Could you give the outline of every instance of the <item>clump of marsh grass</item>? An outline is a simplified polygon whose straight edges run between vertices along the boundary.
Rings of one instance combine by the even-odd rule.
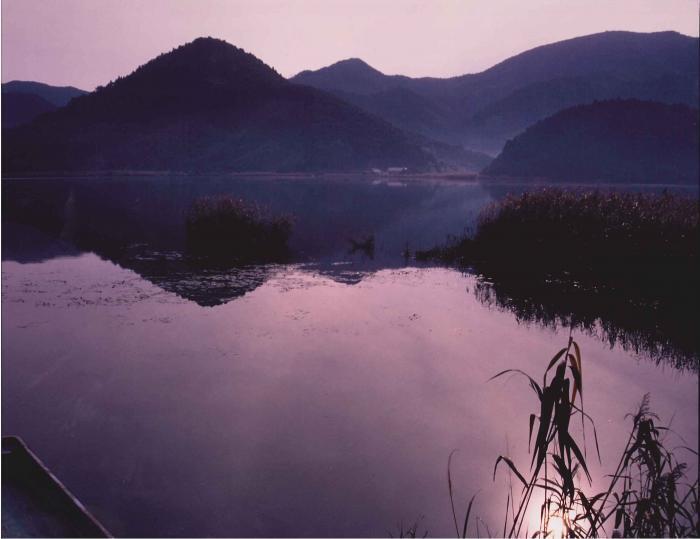
[[[186,215],[187,248],[190,254],[202,260],[233,263],[257,263],[283,260],[288,254],[287,244],[292,228],[292,222],[289,217],[272,215],[257,204],[226,195],[199,198],[192,205]]]
[[[457,239],[450,244],[419,253],[421,257],[468,263],[480,260],[493,261],[516,261],[528,267],[565,268],[579,271],[597,269],[614,270],[620,264],[633,264],[641,259],[668,263],[672,261],[685,265],[689,261],[696,262],[698,243],[698,198],[667,193],[663,194],[572,190],[546,188],[516,196],[511,195],[484,208],[479,214],[474,233]]]
[[[578,344],[570,337],[567,346],[561,349],[547,364],[541,383],[519,369],[509,369],[494,375],[493,379],[509,374],[523,375],[538,399],[539,413],[529,414],[529,434],[532,451],[529,474],[522,473],[508,457],[498,456],[494,469],[494,480],[500,463],[505,464],[521,485],[519,495],[508,493],[502,537],[520,537],[523,533],[532,537],[698,537],[700,532],[697,478],[688,483],[685,474],[687,466],[676,458],[673,450],[666,448],[664,435],[670,429],[657,425],[658,417],[650,410],[648,394],[644,396],[636,413],[628,415],[633,423],[624,448],[606,489],[595,494],[585,493],[580,478],[583,474],[590,488],[591,480],[585,448],[585,423],[592,430],[599,461],[598,440],[593,420],[583,409],[582,357]],[[542,492],[543,501],[539,508],[539,527],[533,534],[523,527],[536,491]],[[460,531],[454,508],[450,462],[448,458],[448,483],[457,537],[466,537],[474,497],[470,502]],[[579,418],[583,442],[576,440],[573,432]],[[696,456],[698,451],[682,447]],[[548,375],[554,373],[548,383]]]

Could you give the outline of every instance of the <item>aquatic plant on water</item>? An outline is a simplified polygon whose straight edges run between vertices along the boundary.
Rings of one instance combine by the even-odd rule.
[[[206,261],[237,263],[258,263],[284,260],[288,253],[287,243],[292,230],[292,222],[289,217],[273,215],[255,203],[227,195],[200,197],[191,206],[186,216],[187,247],[189,254]]]
[[[700,535],[698,480],[686,478],[687,464],[679,462],[674,452],[687,451],[697,457],[697,451],[684,446],[672,450],[665,446],[670,428],[658,425],[658,417],[649,409],[649,396],[645,395],[636,413],[627,416],[632,422],[629,436],[606,489],[596,493],[586,492],[592,484],[586,456],[586,424],[592,433],[598,460],[600,456],[594,421],[584,410],[582,362],[581,349],[570,336],[567,346],[561,349],[548,363],[541,383],[519,369],[509,369],[496,374],[491,379],[513,374],[524,376],[538,399],[539,413],[529,414],[529,433],[532,452],[529,474],[521,472],[510,458],[500,455],[495,462],[494,479],[502,463],[521,485],[519,493],[508,492],[502,532],[502,537],[603,537],[608,536],[639,537],[696,537]],[[448,484],[456,534],[467,538],[474,497],[470,500],[460,527],[454,505],[450,458],[448,462]],[[526,523],[536,491],[543,496],[539,511],[539,527],[530,531]],[[582,438],[576,441],[573,430],[578,430]]]

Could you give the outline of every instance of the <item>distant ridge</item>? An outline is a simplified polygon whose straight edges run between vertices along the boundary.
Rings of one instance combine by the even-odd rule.
[[[405,129],[454,144],[463,144],[474,149],[495,153],[511,138],[533,123],[564,108],[603,99],[632,98],[696,106],[698,101],[698,39],[673,32],[642,33],[611,31],[566,40],[534,48],[512,57],[480,73],[448,78],[411,78],[399,75],[385,75],[358,59],[345,60],[319,70],[301,72],[290,80],[327,90]]]
[[[674,105],[635,100],[610,100],[565,109],[537,123],[506,144],[502,153],[483,171],[483,175],[529,177],[572,182],[581,181],[597,181],[676,184],[681,183],[697,184],[699,177],[699,130],[698,110],[680,104]]]
[[[14,80],[2,84],[2,93],[19,93],[30,94],[38,96],[57,107],[65,106],[71,99],[89,93],[83,90],[70,86],[54,86],[34,81],[24,81]]]
[[[301,72],[292,78],[295,82],[306,84],[328,90],[332,90],[362,94],[371,94],[388,90],[401,85],[401,81],[406,82],[410,81],[409,77],[399,76],[388,76],[358,58],[349,58],[315,71],[307,70]]]
[[[6,128],[28,123],[41,114],[52,111],[59,107],[65,106],[73,97],[83,95],[88,92],[72,87],[58,87],[32,81],[12,81],[2,84],[2,127]]]
[[[5,128],[24,124],[29,122],[41,114],[55,110],[58,107],[37,95],[17,92],[8,92],[2,94],[2,127]]]
[[[288,81],[256,57],[221,40],[203,37],[166,53],[92,93],[73,98],[64,108],[51,112],[43,102],[11,97],[6,102],[18,101],[16,120],[8,111],[5,126],[18,125],[39,116],[31,125],[20,125],[3,136],[4,170],[22,172],[67,170],[280,171],[357,171],[372,168],[405,167],[415,171],[442,169],[479,170],[511,139],[533,124],[561,110],[599,100],[632,99],[698,106],[698,39],[672,32],[640,33],[614,31],[575,38],[531,49],[504,61],[483,72],[444,79],[385,75],[358,58],[349,58],[317,71],[303,71]],[[43,91],[50,86],[13,80],[2,88],[29,87]],[[61,91],[82,92],[69,86]]]
[[[425,171],[435,166],[435,161],[429,154],[395,127],[320,90],[291,83],[254,56],[219,39],[199,38],[152,60],[125,77],[121,77],[94,92],[72,100],[67,106],[37,118],[32,124],[8,131],[3,138],[3,171],[34,172],[53,170],[156,170],[217,172],[236,171],[345,171],[396,166]]]

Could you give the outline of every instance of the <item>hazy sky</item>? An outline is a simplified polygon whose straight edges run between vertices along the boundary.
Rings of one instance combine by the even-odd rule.
[[[659,31],[672,30],[698,37],[698,0],[276,0],[2,0],[2,80],[24,79],[91,89],[131,70],[160,53],[200,36],[219,37],[251,52],[287,77],[305,69],[315,69],[349,57],[360,57],[384,73],[442,77],[480,71],[512,55],[538,45],[605,30]]]

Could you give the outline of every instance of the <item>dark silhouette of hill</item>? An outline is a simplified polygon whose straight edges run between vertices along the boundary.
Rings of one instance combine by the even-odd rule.
[[[395,127],[320,90],[291,83],[254,56],[226,42],[211,38],[200,38],[158,57],[137,69],[131,74],[72,101],[65,107],[43,116],[31,124],[8,131],[3,138],[3,170],[8,171],[86,170],[261,171],[363,170],[372,167],[404,166],[418,171],[434,166],[434,158]]]
[[[47,101],[57,107],[61,107],[67,105],[71,99],[89,93],[84,90],[70,86],[60,87],[33,81],[21,81],[16,80],[5,83],[2,83],[2,88],[3,98],[5,93],[16,93],[33,94]]]
[[[2,128],[12,127],[30,122],[39,115],[64,106],[74,97],[86,94],[88,92],[72,87],[58,87],[32,81],[12,81],[2,84]]]
[[[637,100],[611,100],[565,109],[537,123],[506,144],[504,150],[484,171],[485,175],[535,177],[567,181],[615,181],[641,183],[697,183],[699,170],[698,163],[698,110],[682,105],[673,105]]]
[[[584,36],[534,48],[510,58],[480,73],[448,78],[414,78],[385,75],[358,59],[346,60],[316,71],[305,71],[293,77],[293,81],[325,89],[399,126],[446,142],[463,144],[473,149],[498,153],[505,142],[533,123],[564,108],[603,99],[632,98],[696,106],[698,99],[698,39],[673,32],[641,33],[615,31]]]
[[[32,120],[41,114],[55,110],[57,107],[53,104],[35,94],[22,93],[18,92],[3,92],[2,97],[2,128],[12,127],[30,122]]]
[[[386,75],[371,66],[359,58],[350,58],[338,62],[334,64],[315,71],[309,70],[302,71],[292,79],[298,82],[331,91],[346,92],[363,95],[369,95],[402,86],[402,83],[410,83],[411,78],[399,75],[393,76]]]

